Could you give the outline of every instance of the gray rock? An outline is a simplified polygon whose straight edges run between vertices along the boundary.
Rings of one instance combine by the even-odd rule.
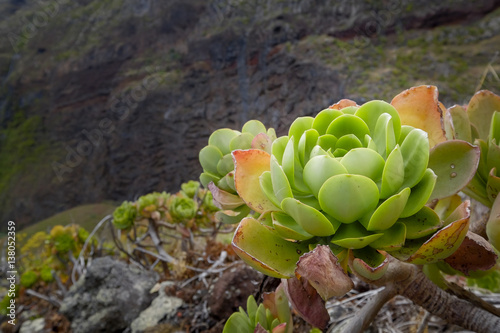
[[[133,320],[151,303],[152,297],[149,291],[155,284],[157,277],[153,272],[144,271],[130,266],[123,262],[114,260],[109,257],[103,257],[95,260],[86,273],[70,290],[63,301],[60,311],[71,320],[71,327],[74,333],[121,332],[128,327]]]
[[[43,318],[38,318],[33,320],[25,321],[20,328],[19,333],[44,333],[48,331],[44,328],[45,326],[45,319]]]
[[[173,316],[178,308],[183,305],[183,301],[179,298],[171,296],[165,295],[165,287],[174,283],[167,281],[160,284],[159,294],[152,302],[150,306],[141,313],[131,324],[131,333],[142,333],[148,328],[155,326],[161,321],[166,318],[169,318]]]

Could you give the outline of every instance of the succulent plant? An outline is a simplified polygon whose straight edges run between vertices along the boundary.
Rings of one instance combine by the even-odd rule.
[[[213,132],[209,138],[208,143],[199,153],[199,159],[204,172],[200,175],[200,180],[203,186],[210,189],[213,195],[215,205],[222,210],[232,210],[237,214],[226,214],[220,211],[216,215],[217,219],[225,223],[236,223],[249,214],[250,210],[243,200],[237,194],[234,179],[234,163],[231,152],[235,150],[254,149],[270,152],[272,143],[276,138],[275,130],[272,128],[267,129],[260,121],[254,120],[250,120],[243,125],[241,132],[227,128],[220,129]]]
[[[21,274],[20,280],[20,284],[24,287],[29,288],[34,285],[37,281],[38,279],[38,275],[35,271],[31,270],[28,270]]]
[[[258,305],[252,295],[247,298],[247,313],[240,307],[239,311],[232,314],[228,319],[224,327],[223,333],[230,333],[234,332],[247,333],[252,333],[256,332],[261,333],[291,333],[293,330],[293,324],[287,296],[282,289],[278,288],[275,292],[264,294],[264,302]]]
[[[426,205],[427,202],[451,196],[464,187],[473,176],[479,155],[477,148],[465,142],[452,141],[447,142],[441,119],[444,108],[437,100],[437,88],[430,86],[421,86],[405,91],[394,98],[391,104],[381,101],[370,101],[361,106],[349,100],[343,100],[313,117],[300,117],[293,122],[287,134],[274,140],[270,150],[226,148],[225,157],[230,151],[235,165],[234,178],[234,195],[230,196],[215,182],[208,186],[217,202],[226,209],[238,208],[238,198],[256,213],[258,217],[242,219],[233,237],[233,248],[248,264],[268,275],[287,279],[295,275],[295,267],[301,255],[321,244],[328,245],[344,266],[349,262],[352,269],[373,279],[379,278],[387,268],[386,252],[401,260],[417,264],[426,264],[439,261],[450,255],[459,247],[467,232],[469,221],[467,203],[451,207],[450,217],[443,218]],[[223,158],[200,153],[200,160],[204,166],[220,164]]]
[[[53,245],[55,251],[62,254],[67,253],[74,250],[76,247],[75,239],[70,226],[62,227],[64,226],[57,225],[52,228],[50,235],[50,241]]]
[[[198,207],[195,201],[189,197],[177,196],[173,196],[170,201],[168,206],[170,214],[176,223],[181,222],[187,220],[193,219],[197,213]]]
[[[169,194],[165,192],[160,193],[158,192],[154,192],[141,196],[136,202],[138,213],[144,217],[151,217],[152,212],[159,211],[160,207],[164,206],[169,198]]]
[[[54,279],[52,274],[52,270],[51,268],[47,266],[43,266],[40,270],[40,279],[45,282],[48,283],[52,282]]]
[[[137,215],[137,209],[133,203],[125,201],[113,212],[113,225],[117,228],[122,230],[130,228],[133,224]]]
[[[500,175],[498,174],[500,169],[500,97],[489,91],[484,90],[476,93],[471,99],[467,107],[455,106],[449,109],[445,118],[451,137],[467,141],[480,147],[480,157],[476,173],[473,178],[464,190],[465,193],[488,207],[492,208],[486,230],[490,242],[498,249],[500,249],[500,221],[499,217],[500,201],[497,204],[497,198],[500,191]]]
[[[194,198],[198,191],[200,187],[200,183],[196,181],[191,180],[187,182],[182,184],[181,185],[182,192],[188,197],[190,198]]]

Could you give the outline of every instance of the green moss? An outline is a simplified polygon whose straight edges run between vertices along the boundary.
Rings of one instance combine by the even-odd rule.
[[[0,151],[0,193],[6,191],[12,179],[18,174],[29,168],[33,170],[37,165],[41,157],[48,148],[39,137],[40,129],[42,124],[40,116],[34,116],[27,118],[22,111],[18,110],[15,114],[13,119],[5,129],[0,130],[0,145],[2,148]]]

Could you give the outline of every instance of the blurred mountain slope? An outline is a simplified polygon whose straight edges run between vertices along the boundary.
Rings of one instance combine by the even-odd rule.
[[[391,99],[397,92],[418,84],[438,84],[444,105],[467,102],[479,84],[498,93],[500,85],[493,75],[500,67],[494,55],[499,51],[500,17],[498,0],[470,1],[297,1],[192,0],[176,1],[144,0],[76,0],[12,0],[0,2],[0,120],[0,217],[1,221],[14,220],[21,225],[28,225],[62,210],[84,203],[129,199],[154,190],[176,191],[182,182],[199,177],[200,168],[196,157],[213,130],[222,127],[240,128],[246,120],[256,117],[282,134],[294,117],[314,114],[341,98],[352,98],[361,103],[371,98]]]

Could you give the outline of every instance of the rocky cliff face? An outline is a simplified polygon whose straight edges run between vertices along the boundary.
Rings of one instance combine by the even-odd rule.
[[[55,0],[44,1],[12,0],[0,4],[1,23],[0,58],[1,94],[0,101],[0,220],[16,220],[22,226],[78,204],[110,200],[125,200],[155,190],[176,191],[182,182],[197,178],[201,169],[196,158],[212,131],[221,127],[239,128],[248,119],[257,118],[281,134],[294,117],[313,114],[341,98],[353,98],[360,102],[372,98],[390,99],[396,93],[413,85],[426,83],[439,85],[443,102],[466,102],[480,82],[483,88],[498,89],[500,85],[487,72],[481,82],[482,74],[488,63],[499,69],[493,57],[499,46],[500,17],[498,0],[440,2],[399,0],[389,1],[290,1],[197,0],[173,1],[145,0],[79,1]]]

